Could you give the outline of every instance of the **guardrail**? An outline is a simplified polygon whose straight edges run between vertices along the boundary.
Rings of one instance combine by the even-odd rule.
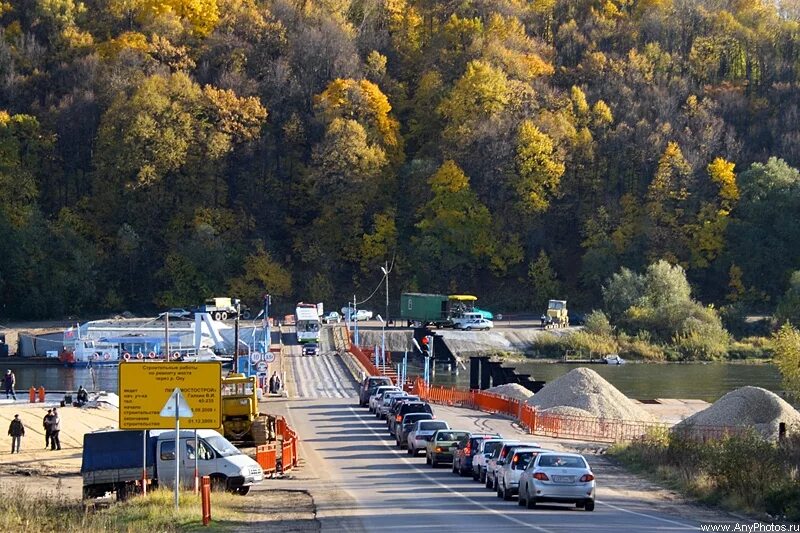
[[[639,439],[657,430],[663,431],[668,427],[662,423],[550,414],[544,414],[525,402],[500,395],[477,390],[467,390],[437,386],[426,386],[423,380],[419,378],[413,384],[413,393],[430,402],[445,405],[457,406],[506,415],[514,419],[531,434],[552,437],[556,437],[608,443],[625,442]],[[669,429],[697,440],[715,440],[729,436],[743,433],[748,428],[728,426],[696,426]],[[791,428],[792,432],[800,431],[800,428]],[[788,431],[784,428],[783,435]]]
[[[288,425],[284,417],[278,417],[276,421],[276,431],[278,438],[278,442],[265,445],[258,446],[256,450],[256,460],[263,470],[265,474],[274,474],[286,472],[297,466],[299,461],[297,450],[298,437],[296,432]]]

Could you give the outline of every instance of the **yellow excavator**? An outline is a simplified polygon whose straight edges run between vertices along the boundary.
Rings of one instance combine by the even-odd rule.
[[[226,438],[233,441],[250,442],[257,446],[276,440],[275,429],[275,417],[259,412],[257,378],[254,376],[248,377],[243,374],[232,373],[222,379],[222,414],[223,432]]]

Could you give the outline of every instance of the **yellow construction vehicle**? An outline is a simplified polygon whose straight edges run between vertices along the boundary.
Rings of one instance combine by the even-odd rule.
[[[546,315],[546,319],[547,323],[545,327],[556,328],[569,327],[569,321],[567,307],[567,302],[562,300],[549,300]]]
[[[232,373],[222,379],[222,406],[223,432],[226,438],[235,441],[251,442],[257,445],[262,445],[275,440],[275,418],[259,412],[257,380],[255,376],[247,377],[243,374]]]

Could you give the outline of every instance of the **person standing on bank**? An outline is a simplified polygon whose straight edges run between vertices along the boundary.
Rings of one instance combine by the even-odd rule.
[[[3,376],[3,381],[6,397],[7,400],[10,394],[16,402],[16,397],[14,389],[15,383],[15,374],[8,368],[4,377]]]
[[[15,414],[14,418],[11,422],[9,427],[8,434],[12,439],[12,446],[11,453],[20,453],[20,448],[21,438],[25,433],[25,429],[23,424],[19,418],[19,414]]]
[[[59,441],[60,425],[60,416],[59,416],[56,408],[53,408],[51,416],[52,416],[51,421],[50,427],[51,437],[50,436],[51,444],[51,450],[61,450],[60,439]]]
[[[50,448],[51,432],[50,427],[52,423],[52,409],[48,409],[47,414],[43,418],[43,427],[45,431],[45,440],[46,438],[45,449]]]

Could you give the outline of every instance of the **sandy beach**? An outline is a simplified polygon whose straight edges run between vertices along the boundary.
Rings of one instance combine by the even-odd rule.
[[[2,428],[0,435],[0,486],[4,490],[12,486],[34,491],[53,490],[75,498],[81,498],[81,483],[80,472],[83,437],[85,433],[108,427],[118,427],[118,409],[102,402],[96,407],[60,407],[57,401],[31,404],[25,401],[0,400],[0,424]],[[42,421],[48,408],[57,407],[61,419],[61,451],[45,450],[45,439]],[[8,435],[8,427],[15,414],[19,415],[25,427],[25,435],[22,439],[19,454],[11,454],[11,439]]]

